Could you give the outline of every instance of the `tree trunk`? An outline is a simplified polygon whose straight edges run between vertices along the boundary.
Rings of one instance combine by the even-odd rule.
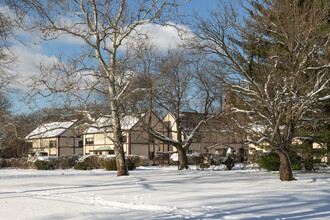
[[[277,152],[280,158],[280,166],[279,173],[281,182],[282,181],[289,181],[296,180],[293,176],[292,170],[291,168],[291,164],[289,156],[287,152],[283,150],[284,151],[279,151]]]
[[[113,113],[112,115],[112,120],[114,139],[114,150],[116,157],[117,172],[117,176],[129,175],[126,163],[125,154],[123,149],[122,136],[122,135],[119,122],[119,118],[118,114],[116,118],[113,117],[115,117]]]
[[[177,148],[178,152],[178,155],[179,159],[178,157],[179,165],[179,170],[188,169],[188,161],[186,151],[186,149],[182,148],[181,149]]]
[[[111,119],[113,132],[114,146],[114,150],[116,157],[117,172],[117,176],[129,175],[127,166],[125,158],[125,155],[123,147],[123,139],[121,127],[120,122],[120,115],[118,111],[118,107],[117,102],[114,98],[115,94],[114,85],[113,85],[109,87],[110,96],[111,100]]]
[[[112,40],[113,40],[113,53],[110,61],[111,71],[108,75],[109,79],[109,95],[111,107],[111,116],[113,133],[114,145],[114,149],[116,157],[117,172],[117,176],[129,175],[123,147],[123,138],[120,120],[119,106],[117,98],[116,83],[115,85],[116,80],[114,75],[116,71],[116,50],[117,48],[114,43],[116,42],[116,38],[115,34]]]

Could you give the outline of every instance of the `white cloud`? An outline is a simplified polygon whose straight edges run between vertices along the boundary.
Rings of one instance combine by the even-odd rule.
[[[16,76],[12,86],[16,89],[26,90],[29,83],[33,82],[31,79],[39,73],[38,65],[41,63],[48,64],[56,62],[57,58],[54,56],[48,56],[41,53],[42,47],[41,45],[28,46],[23,44],[17,44],[11,47],[10,49],[16,57],[15,63],[9,71]]]
[[[55,55],[47,55],[43,53],[44,49],[49,45],[37,43],[33,44],[30,43],[26,45],[15,41],[16,44],[10,48],[17,55],[17,60],[15,65],[12,70],[17,76],[16,85],[14,86],[21,88],[26,87],[27,83],[31,82],[32,77],[39,73],[38,65],[42,63],[46,65],[58,61]],[[147,36],[146,41],[147,39],[149,45],[153,45],[160,50],[164,50],[176,48],[180,44],[184,43],[184,40],[193,36],[192,30],[185,26],[177,26],[177,29],[173,26],[164,26],[152,24],[147,24],[138,27],[136,32],[133,32],[132,36],[136,38],[143,38]],[[59,50],[63,50],[66,54],[70,56],[70,47],[67,45],[80,45],[84,44],[81,40],[67,35],[63,35],[58,39],[51,41],[51,45],[58,45]],[[21,32],[20,34],[31,41],[37,41],[37,38],[35,34]],[[134,45],[135,43],[131,38],[124,43],[124,45]],[[137,36],[142,33],[143,35]]]
[[[194,36],[193,32],[186,26],[181,25],[172,24],[174,23],[165,26],[154,24],[147,24],[136,27],[136,31],[132,32],[131,37],[133,38],[130,38],[124,42],[124,45],[128,45],[135,44],[134,39],[138,39],[139,40],[144,39],[148,42],[150,47],[152,45],[160,50],[173,49],[177,47],[181,44],[185,43],[185,39],[186,40]]]

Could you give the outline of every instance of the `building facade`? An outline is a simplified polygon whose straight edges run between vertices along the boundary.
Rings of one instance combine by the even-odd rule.
[[[124,116],[121,120],[123,139],[123,147],[126,155],[139,155],[144,156],[154,161],[159,155],[172,149],[168,145],[161,142],[152,137],[148,132],[146,128],[149,126],[164,134],[168,134],[168,129],[160,119],[153,113],[147,113],[141,117],[137,117],[129,115]],[[111,117],[103,116],[105,117],[99,118],[97,122],[86,130],[83,135],[83,155],[94,154],[114,154],[114,145],[112,140],[113,134],[111,127]]]
[[[52,156],[63,156],[68,155],[83,154],[83,145],[82,134],[84,129],[76,124],[76,121],[69,121],[67,122],[53,122],[44,124],[39,126],[29,134],[25,138],[25,147],[29,155],[32,156],[36,154]]]

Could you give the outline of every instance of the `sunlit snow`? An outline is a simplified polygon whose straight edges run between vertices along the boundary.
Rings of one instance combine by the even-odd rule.
[[[156,219],[298,219],[330,219],[330,173],[325,172],[313,173],[297,172],[294,176],[299,180],[290,182],[282,182],[278,180],[278,173],[253,170],[214,171],[209,169],[201,171],[194,170],[178,171],[176,167],[143,167],[130,172],[130,176],[116,177],[116,172],[100,170],[85,171],[71,170],[55,170],[49,171],[0,169],[0,219]]]

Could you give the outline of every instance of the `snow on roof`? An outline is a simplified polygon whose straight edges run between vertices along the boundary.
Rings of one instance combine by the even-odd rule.
[[[264,125],[256,124],[251,124],[250,127],[250,132],[258,133],[262,133],[268,128]]]
[[[85,134],[92,133],[98,133],[102,132],[107,131],[107,132],[112,131],[111,124],[111,116],[103,116],[98,119],[97,122],[90,126],[85,132]],[[127,115],[122,118],[121,119],[121,126],[122,130],[130,130],[139,120],[137,117],[129,115]]]
[[[72,126],[76,121],[75,119],[74,121],[64,122],[53,122],[44,124],[39,126],[29,134],[24,138],[26,139],[30,139],[45,138],[56,137],[60,135],[66,130]]]

